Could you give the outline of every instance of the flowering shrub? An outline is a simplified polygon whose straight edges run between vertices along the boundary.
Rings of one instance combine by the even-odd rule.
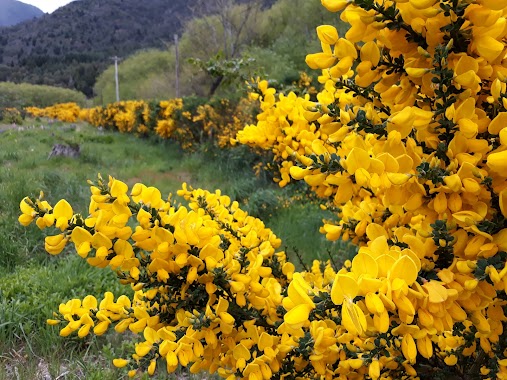
[[[231,146],[231,139],[236,136],[237,132],[244,128],[247,124],[253,121],[258,110],[257,106],[257,102],[249,98],[242,98],[237,102],[233,102],[227,99],[223,99],[212,103],[208,103],[198,106],[192,118],[192,123],[200,125],[199,129],[202,130],[208,139],[215,140],[220,148],[225,148]]]
[[[367,266],[368,270],[347,267],[346,289],[354,289],[344,300],[353,301],[353,323],[347,330],[357,336],[376,337],[368,349],[354,347],[352,357],[362,358],[360,365],[369,364],[369,376],[375,378],[384,373],[399,377],[387,361],[394,355],[381,352],[401,339],[403,355],[396,358],[404,367],[405,375],[429,377],[434,367],[453,366],[450,373],[472,378],[505,378],[505,338],[501,338],[505,321],[506,247],[506,140],[502,137],[507,113],[506,93],[507,67],[505,63],[506,3],[494,1],[461,2],[451,1],[398,1],[381,3],[368,0],[346,1],[322,0],[325,6],[351,25],[343,39],[330,24],[316,28],[323,52],[307,55],[309,67],[323,70],[319,80],[324,86],[314,102],[307,96],[277,94],[265,81],[259,83],[261,110],[258,123],[247,127],[237,135],[238,142],[271,151],[278,166],[280,187],[294,180],[304,180],[327,205],[339,210],[337,222],[327,221],[321,230],[329,240],[350,239],[361,247],[355,261]],[[397,263],[403,256],[403,273],[398,273]],[[376,312],[372,299],[382,300]],[[387,258],[386,252],[397,252],[394,257]]]
[[[348,379],[461,378],[507,379],[506,298],[507,278],[507,211],[506,68],[507,2],[496,0],[460,1],[413,0],[378,2],[371,0],[322,0],[324,6],[352,25],[343,39],[332,26],[324,25],[317,29],[323,52],[307,55],[309,67],[322,70],[322,89],[315,97],[277,94],[265,81],[259,81],[261,108],[257,123],[237,133],[237,141],[273,152],[279,168],[279,185],[284,186],[294,180],[304,180],[318,196],[339,211],[337,222],[327,221],[321,230],[329,240],[350,239],[360,247],[357,255],[342,268],[333,268],[330,262],[315,261],[309,271],[298,272],[279,249],[280,242],[259,220],[250,217],[224,195],[185,188],[178,192],[190,202],[188,208],[163,201],[158,190],[137,184],[128,195],[127,185],[113,178],[93,184],[88,218],[75,213],[63,199],[52,208],[43,198],[22,200],[20,222],[27,225],[34,219],[40,228],[54,226],[62,232],[46,238],[46,250],[57,255],[70,240],[91,265],[115,269],[121,282],[137,291],[133,300],[107,293],[100,303],[92,296],[62,304],[52,323],[64,323],[61,334],[102,334],[109,328],[143,333],[144,340],[137,344],[132,358],[114,360],[116,367],[128,367],[132,376],[143,370],[153,374],[159,361],[165,361],[168,372],[189,364],[191,371],[209,370],[226,378],[271,379],[294,378]]]
[[[78,254],[93,266],[115,270],[122,284],[129,285],[136,291],[132,300],[123,295],[116,299],[110,292],[99,302],[91,294],[82,300],[74,299],[60,305],[59,312],[47,323],[64,324],[59,334],[65,337],[75,332],[80,338],[92,333],[100,336],[113,327],[119,334],[128,329],[136,333],[143,333],[145,341],[138,343],[131,360],[118,359],[113,362],[118,367],[129,366],[131,375],[142,369],[153,375],[158,357],[165,359],[169,372],[193,362],[192,371],[203,369],[216,371],[218,357],[222,357],[223,363],[220,373],[232,375],[236,372],[272,373],[278,371],[276,327],[283,319],[282,293],[294,271],[294,266],[286,262],[284,253],[276,250],[281,242],[261,221],[248,215],[226,196],[201,190],[191,190],[185,184],[178,194],[189,201],[188,208],[163,199],[157,189],[136,183],[129,195],[127,185],[113,178],[106,182],[99,176],[97,183],[91,183],[91,198],[88,218],[76,213],[64,199],[52,207],[41,195],[36,199],[25,198],[21,203],[20,223],[27,226],[34,220],[39,228],[56,227],[61,233],[45,238],[45,248],[51,254],[59,254],[69,241],[73,243]],[[258,358],[250,365],[252,344],[258,344]],[[253,332],[257,339],[248,343],[242,341]],[[242,351],[239,357],[234,347]]]
[[[23,122],[23,116],[21,112],[18,109],[14,108],[2,108],[4,109],[0,109],[0,121],[10,124],[22,124]]]
[[[25,108],[26,112],[30,114],[34,117],[46,117],[59,120],[65,122],[76,122],[80,114],[81,108],[75,103],[61,103],[46,108],[28,107]]]
[[[87,122],[94,126],[101,127],[123,133],[134,133],[140,136],[146,136],[154,134],[163,139],[172,139],[176,141],[185,149],[189,149],[205,142],[212,142],[223,148],[229,145],[231,140],[239,130],[254,120],[257,102],[244,98],[235,103],[225,99],[211,103],[196,102],[189,98],[184,99],[174,99],[157,102],[133,101],[124,101],[109,104],[104,107],[97,107],[86,109],[80,109],[75,103],[59,104],[43,109],[32,107],[27,108],[27,112],[36,117],[48,117],[67,122],[74,122],[79,119]]]

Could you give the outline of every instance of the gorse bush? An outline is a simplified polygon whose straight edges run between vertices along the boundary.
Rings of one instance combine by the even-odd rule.
[[[141,137],[153,135],[163,139],[171,139],[177,141],[183,149],[195,149],[202,143],[213,143],[220,147],[225,147],[231,145],[231,139],[247,124],[254,121],[257,103],[248,98],[232,101],[225,99],[209,102],[197,97],[147,102],[143,101],[124,101],[110,104],[104,107],[81,108],[75,103],[56,104],[45,108],[33,107],[27,107],[26,112],[35,117],[47,117],[67,122],[85,121],[95,126],[126,133],[134,133]]]
[[[23,123],[23,116],[20,111],[15,108],[2,108],[4,109],[0,109],[0,121],[4,123],[11,124],[17,124],[19,125]]]
[[[81,109],[76,103],[70,102],[72,103],[59,103],[55,105],[43,108],[33,107],[26,107],[25,111],[34,117],[47,117],[59,120],[63,122],[76,122],[80,115]]]
[[[47,252],[57,254],[72,240],[79,255],[95,266],[113,268],[124,285],[130,284],[136,293],[132,299],[107,293],[100,303],[93,295],[63,303],[50,324],[63,324],[60,335],[104,334],[110,328],[144,334],[132,357],[113,361],[116,367],[128,367],[131,377],[144,370],[152,374],[163,361],[170,373],[180,365],[198,371],[218,372],[223,378],[274,379],[291,378],[352,379],[507,378],[506,300],[507,278],[507,213],[506,66],[507,2],[495,0],[466,1],[420,0],[378,2],[371,0],[321,0],[326,8],[351,25],[344,38],[329,24],[316,29],[323,51],[306,56],[309,67],[322,70],[322,88],[316,97],[278,94],[265,80],[258,83],[261,112],[256,123],[238,132],[237,141],[271,153],[278,168],[279,186],[303,179],[329,210],[336,210],[337,220],[327,220],[321,229],[328,240],[347,239],[359,246],[357,254],[338,268],[333,261],[317,261],[300,273],[278,248],[282,242],[258,219],[250,217],[225,195],[185,187],[178,193],[189,202],[188,207],[162,200],[159,190],[136,184],[129,194],[126,184],[112,178],[91,184],[92,196],[87,218],[77,213],[62,199],[53,208],[41,197],[22,200],[20,222],[25,225],[35,220],[40,229],[55,225],[62,233],[45,238]]]

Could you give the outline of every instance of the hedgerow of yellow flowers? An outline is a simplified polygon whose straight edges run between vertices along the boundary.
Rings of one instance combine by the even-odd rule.
[[[158,102],[132,101],[125,101],[109,104],[107,106],[81,109],[74,103],[56,105],[42,109],[35,107],[29,107],[25,110],[35,117],[47,117],[67,122],[85,121],[96,127],[101,127],[123,133],[132,133],[143,137],[153,134],[163,139],[171,139],[176,141],[186,150],[204,142],[211,142],[222,148],[229,146],[232,137],[246,125],[254,120],[254,113],[257,103],[245,97],[235,104],[225,99],[213,104],[206,104],[194,105],[190,100],[188,107],[186,100],[177,98]]]
[[[57,255],[71,240],[79,254],[92,265],[114,269],[122,282],[137,291],[132,299],[107,293],[100,302],[92,296],[62,304],[51,324],[63,324],[61,335],[103,334],[110,328],[144,334],[131,358],[115,359],[114,366],[128,368],[131,376],[142,370],[152,374],[163,362],[170,373],[180,366],[190,366],[191,371],[209,370],[229,379],[246,378],[250,380],[291,378],[348,379],[420,379],[443,377],[467,379],[507,379],[506,299],[507,281],[507,135],[506,66],[507,2],[503,0],[454,1],[412,0],[378,2],[371,0],[322,0],[323,5],[351,26],[343,39],[330,24],[316,28],[323,51],[306,56],[309,67],[323,71],[319,79],[322,89],[315,97],[277,94],[264,80],[257,83],[261,110],[257,123],[238,133],[237,141],[273,152],[280,168],[279,183],[283,187],[293,180],[304,180],[320,198],[339,209],[337,222],[329,221],[321,228],[329,240],[350,239],[360,247],[357,255],[342,268],[334,268],[330,262],[315,261],[308,272],[298,272],[279,249],[280,241],[260,220],[250,217],[225,195],[185,187],[178,193],[190,202],[187,208],[162,199],[159,190],[138,184],[129,192],[125,184],[112,178],[91,184],[92,195],[87,218],[75,213],[64,199],[51,207],[43,198],[22,200],[20,222],[25,225],[35,220],[39,228],[54,226],[62,232],[46,238],[46,250]]]
[[[53,106],[47,107],[42,109],[37,107],[26,107],[25,111],[35,117],[47,117],[59,120],[63,122],[76,122],[79,117],[81,109],[76,103],[61,103]]]

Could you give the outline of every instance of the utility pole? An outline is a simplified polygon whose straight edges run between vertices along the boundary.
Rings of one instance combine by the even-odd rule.
[[[179,50],[178,43],[179,45],[178,39],[178,35],[174,33],[175,53],[175,80],[176,98],[180,98],[179,79]]]
[[[119,88],[118,67],[118,60],[121,59],[117,56],[115,56],[111,58],[114,59],[115,65],[115,79],[116,97],[116,102],[118,102],[120,101]]]

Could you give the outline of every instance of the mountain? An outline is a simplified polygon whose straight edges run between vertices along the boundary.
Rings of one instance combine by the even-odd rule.
[[[42,16],[44,13],[38,8],[28,4],[23,3],[19,1],[11,0],[0,0],[0,27],[10,26],[13,25]]]
[[[147,1],[131,0],[78,0],[58,9],[54,12],[28,22],[2,29],[0,36],[0,81],[26,82],[76,88],[91,97],[93,85],[98,74],[111,64],[111,57],[116,55],[124,57],[140,49],[151,47],[163,48],[168,41],[172,41],[174,34],[180,32],[189,14],[188,7],[194,0],[151,0]]]

